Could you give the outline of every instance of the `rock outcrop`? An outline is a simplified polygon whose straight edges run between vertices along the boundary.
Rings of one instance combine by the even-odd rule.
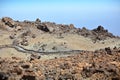
[[[12,19],[9,17],[3,17],[2,20],[5,24],[6,25],[7,25],[12,28],[13,28],[15,24],[13,20],[14,19]]]
[[[9,29],[13,29],[14,31],[18,31],[22,29],[24,27],[29,27],[27,26],[38,27],[36,28],[44,32],[49,32],[55,34],[62,34],[66,33],[75,34],[81,35],[85,37],[88,37],[95,41],[95,42],[100,40],[104,40],[108,38],[114,38],[117,36],[115,36],[111,33],[107,31],[109,30],[105,30],[103,26],[101,26],[101,25],[96,28],[97,29],[89,30],[84,27],[82,29],[78,28],[75,28],[73,24],[68,25],[62,24],[57,24],[53,22],[40,22],[42,21],[38,18],[37,17],[36,21],[30,21],[26,20],[23,22],[15,21],[12,19],[8,17],[5,17],[0,20],[1,21],[0,23],[0,27],[5,27]]]

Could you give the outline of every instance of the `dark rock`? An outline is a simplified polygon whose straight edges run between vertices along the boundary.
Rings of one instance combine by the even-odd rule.
[[[31,65],[26,64],[22,64],[24,65],[21,65],[21,67],[26,69],[31,67],[29,66]]]
[[[23,75],[23,77],[19,80],[36,80],[35,76],[27,75]]]
[[[105,52],[106,50],[107,54],[110,54],[111,56],[112,52],[110,48],[111,47],[106,47],[108,48],[105,48]]]
[[[6,73],[2,72],[0,72],[0,80],[8,80],[8,75]]]
[[[30,59],[30,61],[37,59],[40,59],[41,57],[39,54],[35,53],[33,54],[31,54]]]
[[[41,21],[38,17],[35,22],[36,24],[40,24],[41,22]]]
[[[120,78],[116,77],[117,78],[112,78],[112,80],[120,80]]]
[[[37,28],[45,32],[49,32],[49,31],[48,27],[44,24],[41,24],[37,25]]]
[[[99,27],[98,25],[97,31],[104,31],[104,27],[100,25]]]
[[[55,46],[53,46],[52,50],[57,50],[57,47]]]

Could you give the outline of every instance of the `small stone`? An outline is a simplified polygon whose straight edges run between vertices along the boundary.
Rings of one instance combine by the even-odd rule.
[[[33,33],[32,38],[36,38],[36,35],[34,34]]]
[[[16,75],[21,75],[22,73],[22,69],[19,67],[17,67],[13,70],[18,74]]]
[[[25,38],[24,38],[21,43],[21,45],[26,46],[30,45],[29,44],[27,39]]]
[[[26,69],[31,67],[30,66],[29,64],[23,64],[25,65],[21,65],[21,67]]]
[[[11,40],[12,39],[15,39],[16,34],[13,34],[9,36]]]

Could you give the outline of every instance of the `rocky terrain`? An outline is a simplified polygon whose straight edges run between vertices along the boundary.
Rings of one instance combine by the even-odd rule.
[[[120,80],[120,38],[119,36],[115,36],[107,30],[102,26],[101,25],[96,28],[97,29],[89,30],[84,27],[82,29],[78,28],[75,28],[73,24],[68,25],[64,24],[57,24],[53,22],[43,22],[38,18],[34,21],[30,21],[26,20],[22,21],[16,21],[11,18],[7,17],[4,17],[0,19],[0,80]]]

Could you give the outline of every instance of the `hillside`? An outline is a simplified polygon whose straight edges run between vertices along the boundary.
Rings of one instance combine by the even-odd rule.
[[[99,79],[100,80],[119,80],[120,78],[120,58],[119,60],[120,54],[120,37],[114,35],[104,28],[103,26],[99,25],[96,29],[90,30],[84,27],[81,29],[82,28],[77,28],[72,24],[67,25],[65,24],[57,24],[53,22],[43,22],[38,18],[34,21],[30,21],[26,20],[22,21],[16,21],[11,18],[7,17],[4,17],[0,19],[0,80],[69,80],[84,80],[88,79],[93,80]]]

